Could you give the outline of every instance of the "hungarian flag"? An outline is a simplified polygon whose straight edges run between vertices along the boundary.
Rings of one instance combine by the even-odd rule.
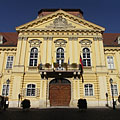
[[[82,58],[80,54],[80,63],[83,70],[83,67]]]
[[[82,84],[84,82],[83,73],[83,67],[82,58],[80,54],[80,67],[82,80]]]

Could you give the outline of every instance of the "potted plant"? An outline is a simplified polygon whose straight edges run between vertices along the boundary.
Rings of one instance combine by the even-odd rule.
[[[46,63],[45,66],[46,68],[50,68],[51,64],[50,66],[50,63]]]
[[[71,66],[73,68],[77,68],[77,63],[72,63]]]
[[[41,63],[38,65],[38,69],[41,70],[42,70],[42,63]]]
[[[67,68],[68,64],[66,63],[62,63],[62,67],[64,67],[67,71]]]
[[[56,68],[60,66],[59,65],[58,63],[54,63],[54,67]]]

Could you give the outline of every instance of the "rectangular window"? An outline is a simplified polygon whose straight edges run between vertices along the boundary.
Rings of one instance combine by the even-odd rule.
[[[3,85],[2,94],[3,96],[7,96],[9,92],[9,85]]]
[[[27,86],[27,90],[26,93],[27,91],[26,95],[29,96],[35,96],[35,85],[33,84],[28,84]]]
[[[6,69],[11,69],[13,64],[13,56],[8,56],[7,59]]]
[[[117,85],[112,85],[111,88],[111,92],[112,92],[114,96],[118,96],[118,94]]]
[[[108,65],[108,69],[114,69],[114,63],[113,56],[108,56],[107,59]]]
[[[86,87],[84,88],[85,90],[85,96],[93,96],[93,85],[91,84],[87,84],[83,87]]]

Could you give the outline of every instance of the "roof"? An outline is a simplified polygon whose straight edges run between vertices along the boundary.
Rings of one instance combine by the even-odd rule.
[[[83,18],[83,11],[80,9],[42,9],[38,12],[38,16],[45,16],[54,12],[59,11],[57,10],[62,10],[69,13],[70,14]]]
[[[119,35],[120,37],[120,33],[103,33],[103,40],[104,46],[109,47],[114,47],[119,46],[120,47],[120,45],[119,45],[117,39]]]
[[[9,46],[8,47],[10,46],[11,47],[17,46],[18,37],[18,33],[16,32],[0,32],[0,35],[4,36],[3,37],[3,44],[0,44],[0,48],[1,47],[7,46],[5,47]]]

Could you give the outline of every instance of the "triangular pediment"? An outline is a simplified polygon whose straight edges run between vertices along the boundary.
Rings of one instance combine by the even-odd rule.
[[[102,27],[87,21],[83,19],[76,16],[70,14],[62,10],[59,10],[49,15],[43,16],[45,17],[38,18],[30,22],[20,26],[16,28],[17,31],[22,30],[46,30],[44,29],[48,30],[49,28],[49,30],[56,29],[66,29],[71,30],[69,29],[76,30],[97,30],[102,31],[106,30]]]

